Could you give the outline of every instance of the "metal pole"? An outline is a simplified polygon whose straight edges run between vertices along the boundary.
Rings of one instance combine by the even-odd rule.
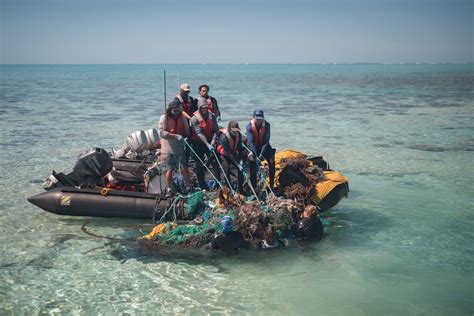
[[[166,70],[164,70],[164,106],[166,112],[167,101],[166,100]]]

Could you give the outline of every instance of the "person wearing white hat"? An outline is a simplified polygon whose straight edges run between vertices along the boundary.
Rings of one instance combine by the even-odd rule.
[[[178,93],[173,100],[174,101],[178,101],[183,109],[183,114],[186,118],[189,121],[193,114],[197,109],[197,106],[193,98],[189,95],[190,93],[190,88],[189,84],[185,83],[184,83],[180,85],[180,88]]]
[[[178,102],[183,110],[182,114],[187,120],[189,125],[190,120],[194,112],[198,110],[197,105],[193,98],[189,95],[190,93],[190,86],[186,83],[182,83],[178,93],[171,102]],[[185,157],[186,161],[189,161],[190,154],[190,150],[187,146],[185,149]]]

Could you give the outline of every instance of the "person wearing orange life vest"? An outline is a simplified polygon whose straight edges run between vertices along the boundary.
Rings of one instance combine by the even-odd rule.
[[[220,122],[221,118],[221,114],[218,106],[217,101],[214,97],[208,95],[209,89],[210,89],[208,85],[207,84],[203,84],[199,86],[199,95],[196,101],[196,102],[202,99],[206,101],[208,105],[208,111],[212,112],[216,117],[217,121]]]
[[[250,164],[250,176],[252,185],[256,188],[257,186],[257,170],[260,163],[264,159],[268,162],[270,186],[273,189],[275,172],[275,149],[272,148],[269,142],[270,140],[270,123],[264,119],[264,114],[263,110],[254,110],[253,117],[246,127],[247,143],[251,153],[249,156]]]
[[[189,122],[194,112],[198,110],[195,102],[193,98],[189,95],[190,93],[190,88],[188,83],[182,83],[178,93],[171,102],[179,102],[180,106],[182,107],[184,116],[187,120],[189,126]],[[190,154],[190,150],[187,146],[185,149],[185,157],[186,161],[189,161]]]
[[[194,100],[189,94],[190,93],[190,89],[189,84],[185,83],[184,83],[180,85],[180,88],[178,93],[172,101],[174,101],[179,102],[179,103],[183,109],[183,114],[189,122],[193,114],[197,109],[197,108],[196,104]]]
[[[167,170],[165,176],[167,187],[166,196],[170,198],[173,194],[171,186],[174,172],[180,164],[186,187],[184,192],[187,193],[190,191],[190,179],[184,147],[184,138],[190,137],[190,130],[188,122],[183,113],[180,103],[173,100],[168,105],[166,112],[160,118],[158,128],[161,145],[161,150],[160,161],[163,162]]]
[[[244,178],[243,173],[243,154],[242,137],[239,126],[238,121],[233,120],[228,123],[227,128],[219,130],[217,134],[217,140],[218,144],[217,151],[222,161],[222,166],[226,175],[228,180],[231,181],[230,175],[230,171],[231,165],[237,166],[238,172],[238,192],[243,194],[243,182]]]
[[[206,155],[212,161],[213,167],[213,173],[216,178],[220,180],[220,171],[219,166],[212,152],[216,150],[214,146],[217,140],[217,133],[219,130],[218,124],[214,114],[208,110],[208,103],[203,99],[198,99],[198,111],[195,112],[190,121],[191,129],[191,137],[193,149],[197,157],[195,157],[196,165],[196,174],[199,186],[202,189],[209,190],[209,189],[205,181],[205,167],[202,163]]]

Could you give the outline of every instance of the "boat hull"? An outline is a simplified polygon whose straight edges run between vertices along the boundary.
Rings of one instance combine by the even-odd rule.
[[[169,204],[168,199],[160,199],[157,195],[145,193],[110,190],[111,191],[104,191],[100,188],[92,189],[80,189],[72,187],[61,187],[28,198],[29,202],[49,212],[60,215],[79,216],[106,217],[149,219],[160,216],[165,212]]]

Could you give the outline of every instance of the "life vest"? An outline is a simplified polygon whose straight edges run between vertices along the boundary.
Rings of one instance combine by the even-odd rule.
[[[208,111],[212,112],[213,114],[217,116],[218,115],[217,112],[217,108],[215,107],[211,97],[210,97],[208,98],[207,99]]]
[[[170,116],[167,117],[166,131],[174,134],[178,134],[183,136],[187,136],[184,134],[186,133],[185,126],[183,120],[183,116],[181,113],[179,116],[175,118]]]
[[[255,119],[252,119],[251,121],[252,135],[253,133],[254,142],[257,148],[258,149],[259,149],[263,146],[265,130],[265,119],[263,122],[259,130],[257,128]]]
[[[220,132],[224,133],[226,136],[229,142],[230,147],[231,149],[234,153],[237,152],[237,147],[240,140],[240,133],[236,131],[236,135],[235,139],[232,137],[226,128],[223,129],[220,129]],[[223,146],[221,145],[223,144],[219,144],[217,148],[217,150],[220,154],[224,156],[225,155],[225,151]]]
[[[196,111],[193,115],[197,117],[199,121],[199,124],[198,124],[202,131],[205,136],[209,142],[212,140],[213,134],[213,122],[212,115],[208,113],[207,121],[205,121],[200,112]],[[196,140],[200,141],[201,140],[193,128],[192,130],[191,139]]]
[[[183,111],[187,113],[187,114],[191,116],[191,99],[189,96],[187,101],[184,101],[183,97],[178,93],[176,96],[180,102],[183,108]]]

